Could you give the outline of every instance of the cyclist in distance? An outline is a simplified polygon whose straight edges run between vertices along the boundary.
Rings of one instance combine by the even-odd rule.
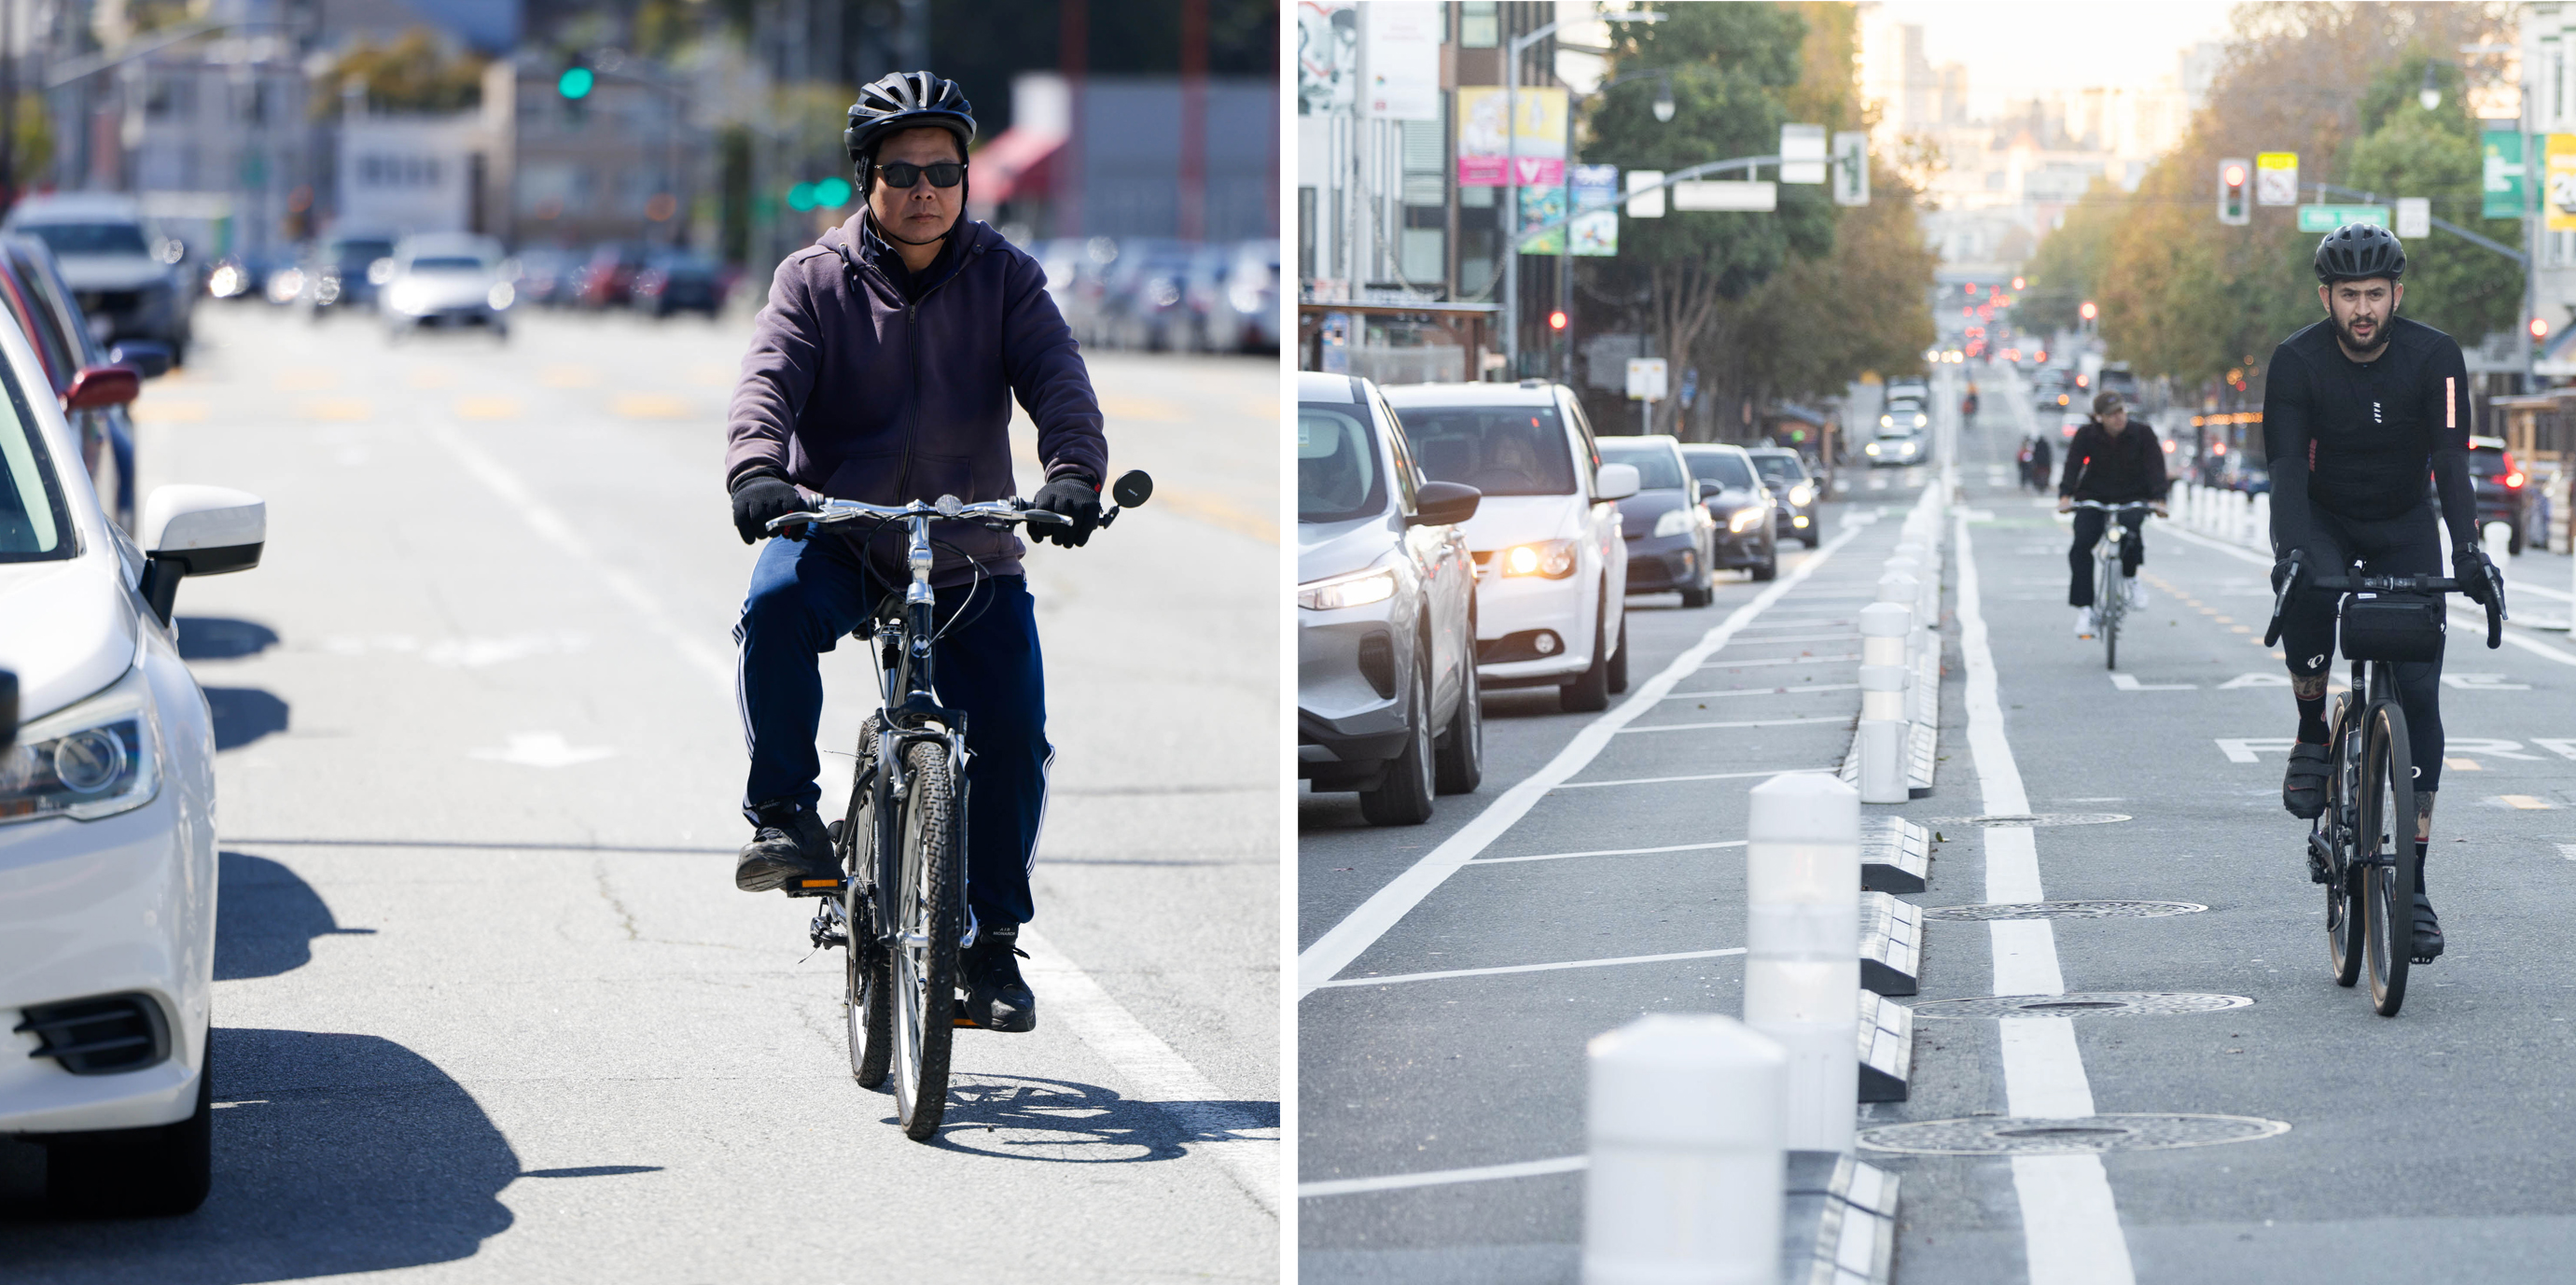
[[[738,534],[753,544],[773,518],[811,509],[812,495],[889,505],[953,495],[974,503],[1016,493],[1007,427],[1014,398],[1035,425],[1044,481],[1031,503],[1072,521],[1037,533],[1067,547],[1084,544],[1099,519],[1106,450],[1099,404],[1073,338],[1047,293],[1042,266],[983,222],[965,219],[967,150],[976,126],[962,89],[928,71],[891,74],[861,90],[842,136],[863,202],[857,214],[779,264],[730,404],[726,478]],[[1042,657],[1016,537],[971,524],[940,523],[931,578],[942,635],[933,656],[938,700],[967,714],[967,875],[973,942],[962,963],[970,1019],[991,1030],[1033,1030],[1035,1002],[1015,963],[1017,928],[1034,916],[1029,882],[1053,750],[1045,737]],[[797,878],[839,878],[838,860],[818,813],[819,658],[909,580],[901,525],[849,524],[808,541],[800,529],[761,548],[738,628],[738,694],[751,760],[743,808],[756,833],[737,858],[737,887],[770,892]]]
[[[2104,390],[2093,400],[2093,415],[2068,444],[2059,489],[2058,513],[2074,512],[2074,538],[2068,554],[2072,574],[2069,601],[2076,608],[2075,635],[2091,639],[2099,626],[2094,597],[2093,550],[2105,532],[2110,514],[2100,509],[2073,510],[2074,501],[2087,500],[2108,504],[2151,503],[2157,516],[2169,516],[2165,504],[2170,487],[2160,442],[2150,426],[2132,423],[2119,393]],[[2133,511],[2118,514],[2125,533],[2120,545],[2125,606],[2134,609],[2144,606],[2144,595],[2136,578],[2145,553],[2141,535],[2146,513]]]
[[[2478,543],[2468,450],[2471,422],[2468,378],[2461,349],[2447,334],[2397,315],[2407,254],[2395,234],[2371,224],[2350,224],[2324,236],[2313,258],[2326,319],[2294,333],[2273,352],[2264,396],[2263,427],[2271,478],[2271,521],[2276,589],[2294,553],[2314,575],[2342,576],[2357,558],[2371,576],[2439,576],[2442,569],[2431,484],[2452,541],[2452,572],[2472,601],[2486,601],[2488,560]],[[2313,820],[2324,808],[2328,774],[2327,671],[2335,653],[2337,593],[2302,588],[2291,593],[2282,616],[2283,646],[2297,708],[2297,734],[2284,783],[2284,805],[2294,816]],[[2444,949],[2440,926],[2423,889],[2423,868],[2444,746],[2437,660],[2394,666],[2416,780],[2414,955],[2428,961]]]

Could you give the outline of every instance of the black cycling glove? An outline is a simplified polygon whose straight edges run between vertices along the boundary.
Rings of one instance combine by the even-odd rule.
[[[2453,578],[2459,582],[2461,593],[2472,601],[2486,603],[2491,586],[2491,562],[2481,549],[2473,546],[2455,547],[2452,556]]]
[[[1050,541],[1067,548],[1082,546],[1097,526],[1101,515],[1100,497],[1096,487],[1078,478],[1065,478],[1047,483],[1031,501],[1030,507],[1057,513],[1071,520],[1071,525],[1051,524],[1030,524],[1027,528],[1035,539]]]
[[[808,510],[808,502],[794,486],[775,474],[760,472],[746,475],[736,483],[731,492],[733,521],[745,544],[753,544],[767,534],[766,524],[778,517]],[[781,533],[792,539],[802,539],[802,527]]]

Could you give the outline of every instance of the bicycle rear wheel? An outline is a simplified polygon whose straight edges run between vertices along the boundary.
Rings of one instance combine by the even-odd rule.
[[[874,786],[868,780],[878,744],[872,720],[860,738],[860,780],[841,828],[839,847],[847,880],[843,905],[847,939],[845,959],[845,1010],[852,1074],[862,1088],[875,1089],[885,1081],[891,1061],[893,1034],[888,955],[878,937],[877,920],[868,889],[877,883],[879,850]]]
[[[2353,711],[2353,698],[2349,692],[2339,696],[2331,717],[2333,755],[2327,786],[2327,806],[2311,833],[2327,847],[2328,877],[2326,888],[2330,960],[2338,986],[2351,987],[2358,983],[2365,947],[2360,910],[2363,903],[2362,873],[2369,868],[2356,860],[2356,816],[2361,730]]]
[[[2392,700],[2373,705],[2366,727],[2359,851],[2370,863],[2362,868],[2370,986],[2374,1009],[2382,1016],[2396,1016],[2403,1002],[2412,956],[2412,904],[2415,884],[2412,847],[2415,810],[2405,717]]]
[[[899,909],[896,938],[890,950],[895,1046],[894,1080],[898,1119],[908,1136],[920,1142],[934,1136],[944,1116],[955,1010],[955,987],[963,913],[962,862],[957,843],[956,791],[945,750],[937,741],[914,741],[902,753],[909,781],[900,808],[899,886],[890,891]]]

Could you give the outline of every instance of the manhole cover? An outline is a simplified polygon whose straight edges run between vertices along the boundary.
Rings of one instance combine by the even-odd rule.
[[[2222,1115],[2132,1114],[2056,1119],[1995,1117],[1941,1120],[1881,1126],[1862,1130],[1857,1138],[1862,1147],[1878,1151],[1931,1155],[2077,1154],[2189,1147],[2256,1140],[2287,1132],[2291,1126],[2286,1122]]]
[[[2043,919],[2085,919],[2154,917],[2204,912],[2208,906],[2181,902],[2098,900],[2030,903],[1978,904],[1923,908],[1922,915],[1926,920],[1973,921]]]
[[[2043,814],[1997,814],[1963,817],[1934,818],[1930,823],[1993,828],[2031,828],[2106,824],[2124,822],[2133,819],[2130,815],[2111,813],[2070,813]]]
[[[2052,1016],[2132,1016],[2175,1015],[2221,1011],[2251,1006],[2251,998],[2217,994],[2138,992],[2101,992],[2052,995],[1985,997],[1917,1003],[1911,1006],[1915,1016],[1923,1018],[1982,1019]]]

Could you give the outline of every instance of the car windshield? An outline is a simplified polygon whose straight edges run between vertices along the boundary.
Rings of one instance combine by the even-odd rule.
[[[1385,509],[1382,472],[1372,429],[1359,409],[1325,404],[1300,403],[1297,440],[1299,521],[1307,523],[1338,522],[1374,516]]]
[[[145,255],[149,253],[141,227],[133,223],[119,222],[75,223],[40,223],[29,224],[26,229],[43,240],[59,256],[93,255]]]
[[[488,265],[481,259],[470,256],[430,256],[416,258],[411,261],[410,270],[414,272],[431,273],[476,273],[488,270]]]
[[[392,256],[393,246],[391,240],[353,240],[333,244],[329,252],[330,261],[343,269],[362,269],[372,264],[375,260]]]
[[[1667,489],[1682,489],[1686,483],[1674,449],[1665,444],[1623,443],[1611,438],[1602,438],[1598,440],[1603,462],[1627,464],[1636,468],[1640,475],[1640,490]]]
[[[1797,457],[1789,455],[1769,454],[1757,454],[1752,457],[1756,467],[1767,481],[1790,484],[1805,480],[1805,470]]]
[[[44,442],[18,412],[18,398],[0,399],[0,562],[17,562],[69,557],[71,553],[68,521]]]
[[[1576,489],[1572,452],[1553,406],[1491,406],[1487,407],[1407,407],[1399,411],[1423,473],[1431,479],[1473,486],[1486,495],[1572,495]]]
[[[1725,489],[1751,489],[1755,482],[1743,458],[1730,451],[1705,450],[1685,452],[1693,475],[1704,483],[1712,483]]]

